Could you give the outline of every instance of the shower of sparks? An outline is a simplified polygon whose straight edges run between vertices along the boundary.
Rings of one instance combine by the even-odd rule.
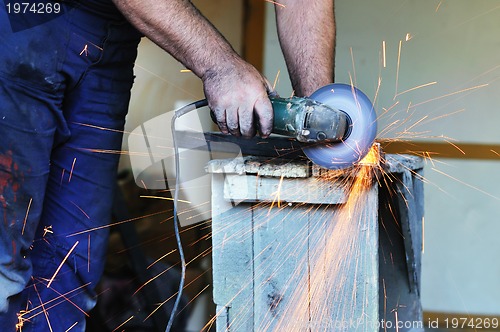
[[[49,310],[53,308],[61,303],[61,301],[66,301],[70,303],[78,310],[87,317],[91,317],[85,311],[70,300],[70,296],[80,294],[82,290],[90,285],[90,283],[86,283],[64,294],[62,294],[53,289],[59,296],[45,302],[41,302],[40,295],[39,298],[40,304],[32,309],[28,310],[28,302],[26,309],[18,313],[18,319],[20,323],[22,322],[31,321],[35,317],[41,314],[48,314]],[[38,284],[34,281],[33,287],[37,295],[39,295],[36,285]]]
[[[56,276],[57,275],[64,264],[69,257],[70,255],[79,243],[79,241],[76,241],[75,243],[65,256],[60,264],[56,270],[53,275],[50,279],[47,285],[47,288],[51,288],[50,287]]]

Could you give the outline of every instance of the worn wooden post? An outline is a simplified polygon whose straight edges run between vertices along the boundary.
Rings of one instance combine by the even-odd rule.
[[[399,191],[405,188],[408,175],[404,171],[422,167],[416,158],[411,166],[396,158],[385,166],[379,163],[352,172],[347,176],[313,167],[308,162],[252,157],[247,157],[235,160],[213,160],[207,168],[212,175],[212,212],[214,301],[217,306],[216,331],[379,331],[388,302],[387,298],[381,301],[382,291],[379,264],[379,206],[386,197],[378,192],[383,174],[403,174]],[[419,247],[419,235],[411,221],[403,221],[408,226],[406,232],[415,236],[404,240],[403,252],[410,247],[412,256]],[[402,264],[415,263],[404,276],[398,275],[395,279],[405,278],[401,284],[409,284],[408,279],[418,280],[420,260],[410,261],[403,259]],[[422,214],[420,200],[412,209],[421,209],[406,219],[416,221]],[[391,272],[386,268],[383,278],[389,278]],[[397,211],[404,212],[404,205],[400,204]],[[418,295],[412,299],[419,306]],[[405,291],[390,293],[400,296]],[[403,328],[398,331],[412,330]]]

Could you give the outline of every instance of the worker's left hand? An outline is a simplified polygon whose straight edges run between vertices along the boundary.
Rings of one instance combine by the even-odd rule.
[[[214,112],[217,123],[222,133],[230,133],[236,136],[241,136],[249,138],[255,136],[258,128],[261,136],[265,138],[270,135],[273,123],[273,110],[268,95],[273,94],[273,90],[270,84],[255,68],[238,57],[234,57],[230,61],[226,61],[222,63],[216,68],[207,71],[202,78],[204,85],[204,90],[210,109]]]

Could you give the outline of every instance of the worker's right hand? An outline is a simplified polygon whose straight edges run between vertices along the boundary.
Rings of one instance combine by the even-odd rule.
[[[207,70],[202,77],[205,95],[208,101],[208,105],[214,114],[218,125],[222,133],[230,133],[236,136],[242,136],[248,138],[255,136],[258,129],[262,138],[270,135],[273,124],[273,111],[271,103],[269,99],[269,94],[273,94],[274,92],[270,84],[254,67],[237,57],[233,57],[228,61],[224,61],[218,64],[217,68]]]

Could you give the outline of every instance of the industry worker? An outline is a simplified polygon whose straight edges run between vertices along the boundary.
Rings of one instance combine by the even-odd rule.
[[[189,0],[48,0],[26,1],[0,0],[0,158],[0,332],[20,331],[84,331],[86,315],[97,302],[94,289],[102,274],[106,249],[118,158],[121,147],[123,130],[133,81],[133,69],[140,38],[145,35],[182,63],[203,81],[205,95],[223,133],[247,137],[260,133],[264,137],[269,136],[274,116],[268,96],[272,89],[266,79],[253,67],[242,59],[218,31],[198,11]],[[319,87],[333,81],[334,40],[335,36],[333,0],[280,0],[276,8],[279,37],[296,96],[307,96]]]

